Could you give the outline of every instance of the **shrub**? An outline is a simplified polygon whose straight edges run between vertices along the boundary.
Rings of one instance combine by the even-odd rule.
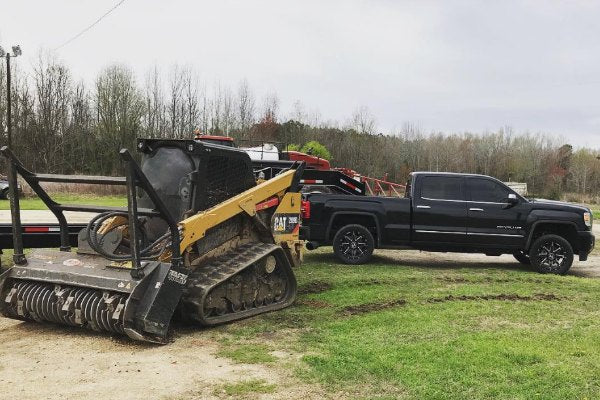
[[[331,160],[331,155],[327,148],[323,145],[317,141],[313,140],[308,142],[302,147],[301,151],[308,154],[322,158],[327,160]]]

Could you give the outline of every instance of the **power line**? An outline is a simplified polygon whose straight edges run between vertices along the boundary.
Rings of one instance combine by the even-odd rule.
[[[74,36],[59,46],[54,49],[54,50],[58,50],[65,46],[69,44],[84,34],[95,26],[117,8],[122,4],[126,1],[125,0],[121,0],[117,3],[110,9],[90,25]]]

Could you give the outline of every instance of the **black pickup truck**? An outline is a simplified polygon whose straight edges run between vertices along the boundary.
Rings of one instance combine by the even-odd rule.
[[[351,196],[316,193],[305,194],[301,238],[308,241],[306,246],[310,250],[322,245],[332,245],[336,256],[346,264],[362,264],[369,260],[375,248],[410,248],[428,251],[483,253],[487,255],[513,254],[519,262],[533,265],[542,273],[565,274],[572,264],[575,253],[584,262],[596,243],[592,231],[593,215],[588,208],[561,202],[525,199],[496,178],[481,175],[448,173],[415,172],[409,177],[405,198]]]

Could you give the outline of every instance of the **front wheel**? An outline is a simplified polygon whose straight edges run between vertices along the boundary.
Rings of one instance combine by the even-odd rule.
[[[372,255],[374,248],[374,239],[370,231],[362,225],[354,224],[343,226],[336,234],[333,241],[334,253],[344,264],[363,264],[369,261]]]
[[[572,247],[566,239],[557,235],[550,234],[539,237],[532,245],[529,253],[529,257],[533,266],[541,273],[550,273],[564,275],[569,269],[573,262],[574,255]]]

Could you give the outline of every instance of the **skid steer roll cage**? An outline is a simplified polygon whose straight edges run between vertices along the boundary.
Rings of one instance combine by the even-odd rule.
[[[17,176],[20,175],[58,220],[60,231],[61,251],[70,251],[68,224],[63,211],[88,212],[98,213],[116,211],[127,212],[128,218],[132,260],[131,276],[138,279],[143,277],[140,252],[140,244],[138,240],[139,225],[138,216],[150,216],[162,218],[166,221],[169,227],[171,236],[171,264],[176,268],[181,266],[180,239],[178,224],[174,219],[131,154],[127,149],[122,149],[119,154],[126,167],[126,177],[92,176],[49,174],[37,174],[26,169],[20,161],[7,146],[3,146],[0,151],[8,162],[8,174],[14,251],[13,262],[17,265],[26,265],[27,261],[24,254],[20,210],[20,203],[18,195]],[[128,208],[116,207],[107,207],[88,205],[79,205],[59,204],[53,200],[40,184],[44,182],[55,182],[60,183],[126,186]],[[155,209],[137,208],[137,198],[138,188],[142,189],[149,197],[155,205]]]

